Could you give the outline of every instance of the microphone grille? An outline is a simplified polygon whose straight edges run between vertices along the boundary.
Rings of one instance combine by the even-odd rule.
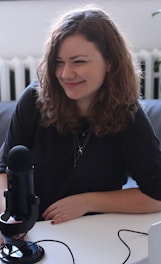
[[[32,168],[32,156],[30,150],[25,146],[21,145],[17,145],[17,146],[12,147],[8,154],[7,161],[8,170],[9,169],[15,171],[23,171],[28,170]]]

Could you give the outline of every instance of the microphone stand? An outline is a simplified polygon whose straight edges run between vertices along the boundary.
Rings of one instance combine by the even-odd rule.
[[[34,243],[20,239],[16,239],[12,236],[19,234],[27,233],[34,225],[37,220],[38,216],[38,209],[39,199],[36,195],[31,195],[31,212],[30,216],[26,219],[19,222],[9,222],[8,220],[10,216],[10,212],[6,211],[6,212],[0,215],[0,228],[4,241],[4,246],[0,251],[0,256],[2,261],[6,263],[13,264],[30,264],[35,263],[42,259],[44,255],[44,249],[40,246]]]

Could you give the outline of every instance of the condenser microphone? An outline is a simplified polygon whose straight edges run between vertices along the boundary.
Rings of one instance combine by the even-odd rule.
[[[30,242],[19,239],[15,239],[14,236],[17,235],[27,233],[34,225],[38,218],[39,210],[39,199],[34,193],[34,169],[32,157],[31,152],[26,146],[19,145],[13,147],[9,152],[7,158],[7,167],[6,171],[7,175],[7,184],[8,189],[4,191],[4,196],[6,200],[6,207],[5,212],[0,215],[0,228],[4,241],[5,245],[4,249],[1,250],[0,255],[3,262],[13,264],[24,263],[28,264],[31,263],[35,263],[40,260],[44,256],[44,252],[43,248],[37,245]],[[12,256],[12,252],[15,251],[15,247],[19,250],[16,250],[17,255]],[[8,249],[6,254],[6,248]]]
[[[31,200],[34,194],[34,176],[32,156],[30,151],[27,147],[20,145],[13,147],[9,152],[7,159],[7,169],[6,169],[8,184],[8,190],[4,192],[4,196],[6,197],[6,211],[3,217],[7,220],[11,216],[16,220],[18,221],[25,220],[31,215]]]

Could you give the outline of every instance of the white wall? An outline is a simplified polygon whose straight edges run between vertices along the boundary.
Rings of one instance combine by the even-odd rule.
[[[51,23],[65,8],[74,7],[82,3],[89,4],[90,0],[56,0],[50,1],[46,0],[28,1],[0,1],[0,57],[9,58],[15,56],[25,57],[31,55],[38,57],[42,55],[43,45],[48,35],[48,30]],[[154,48],[161,48],[161,15],[152,18],[151,13],[157,9],[161,8],[161,0],[94,0],[90,3],[95,3],[104,8],[119,24],[121,28],[128,36],[132,43],[135,51],[144,48],[150,50]]]

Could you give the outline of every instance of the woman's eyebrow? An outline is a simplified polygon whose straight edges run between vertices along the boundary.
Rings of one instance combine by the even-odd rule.
[[[81,57],[88,57],[88,55],[84,55],[80,54],[80,56],[78,53],[78,55],[70,57],[70,59],[75,59]]]
[[[81,57],[85,57],[85,58],[89,56],[87,55],[74,55],[76,56],[71,56],[70,59],[75,59]],[[62,58],[58,56],[57,55],[56,59],[60,59],[61,61]]]

